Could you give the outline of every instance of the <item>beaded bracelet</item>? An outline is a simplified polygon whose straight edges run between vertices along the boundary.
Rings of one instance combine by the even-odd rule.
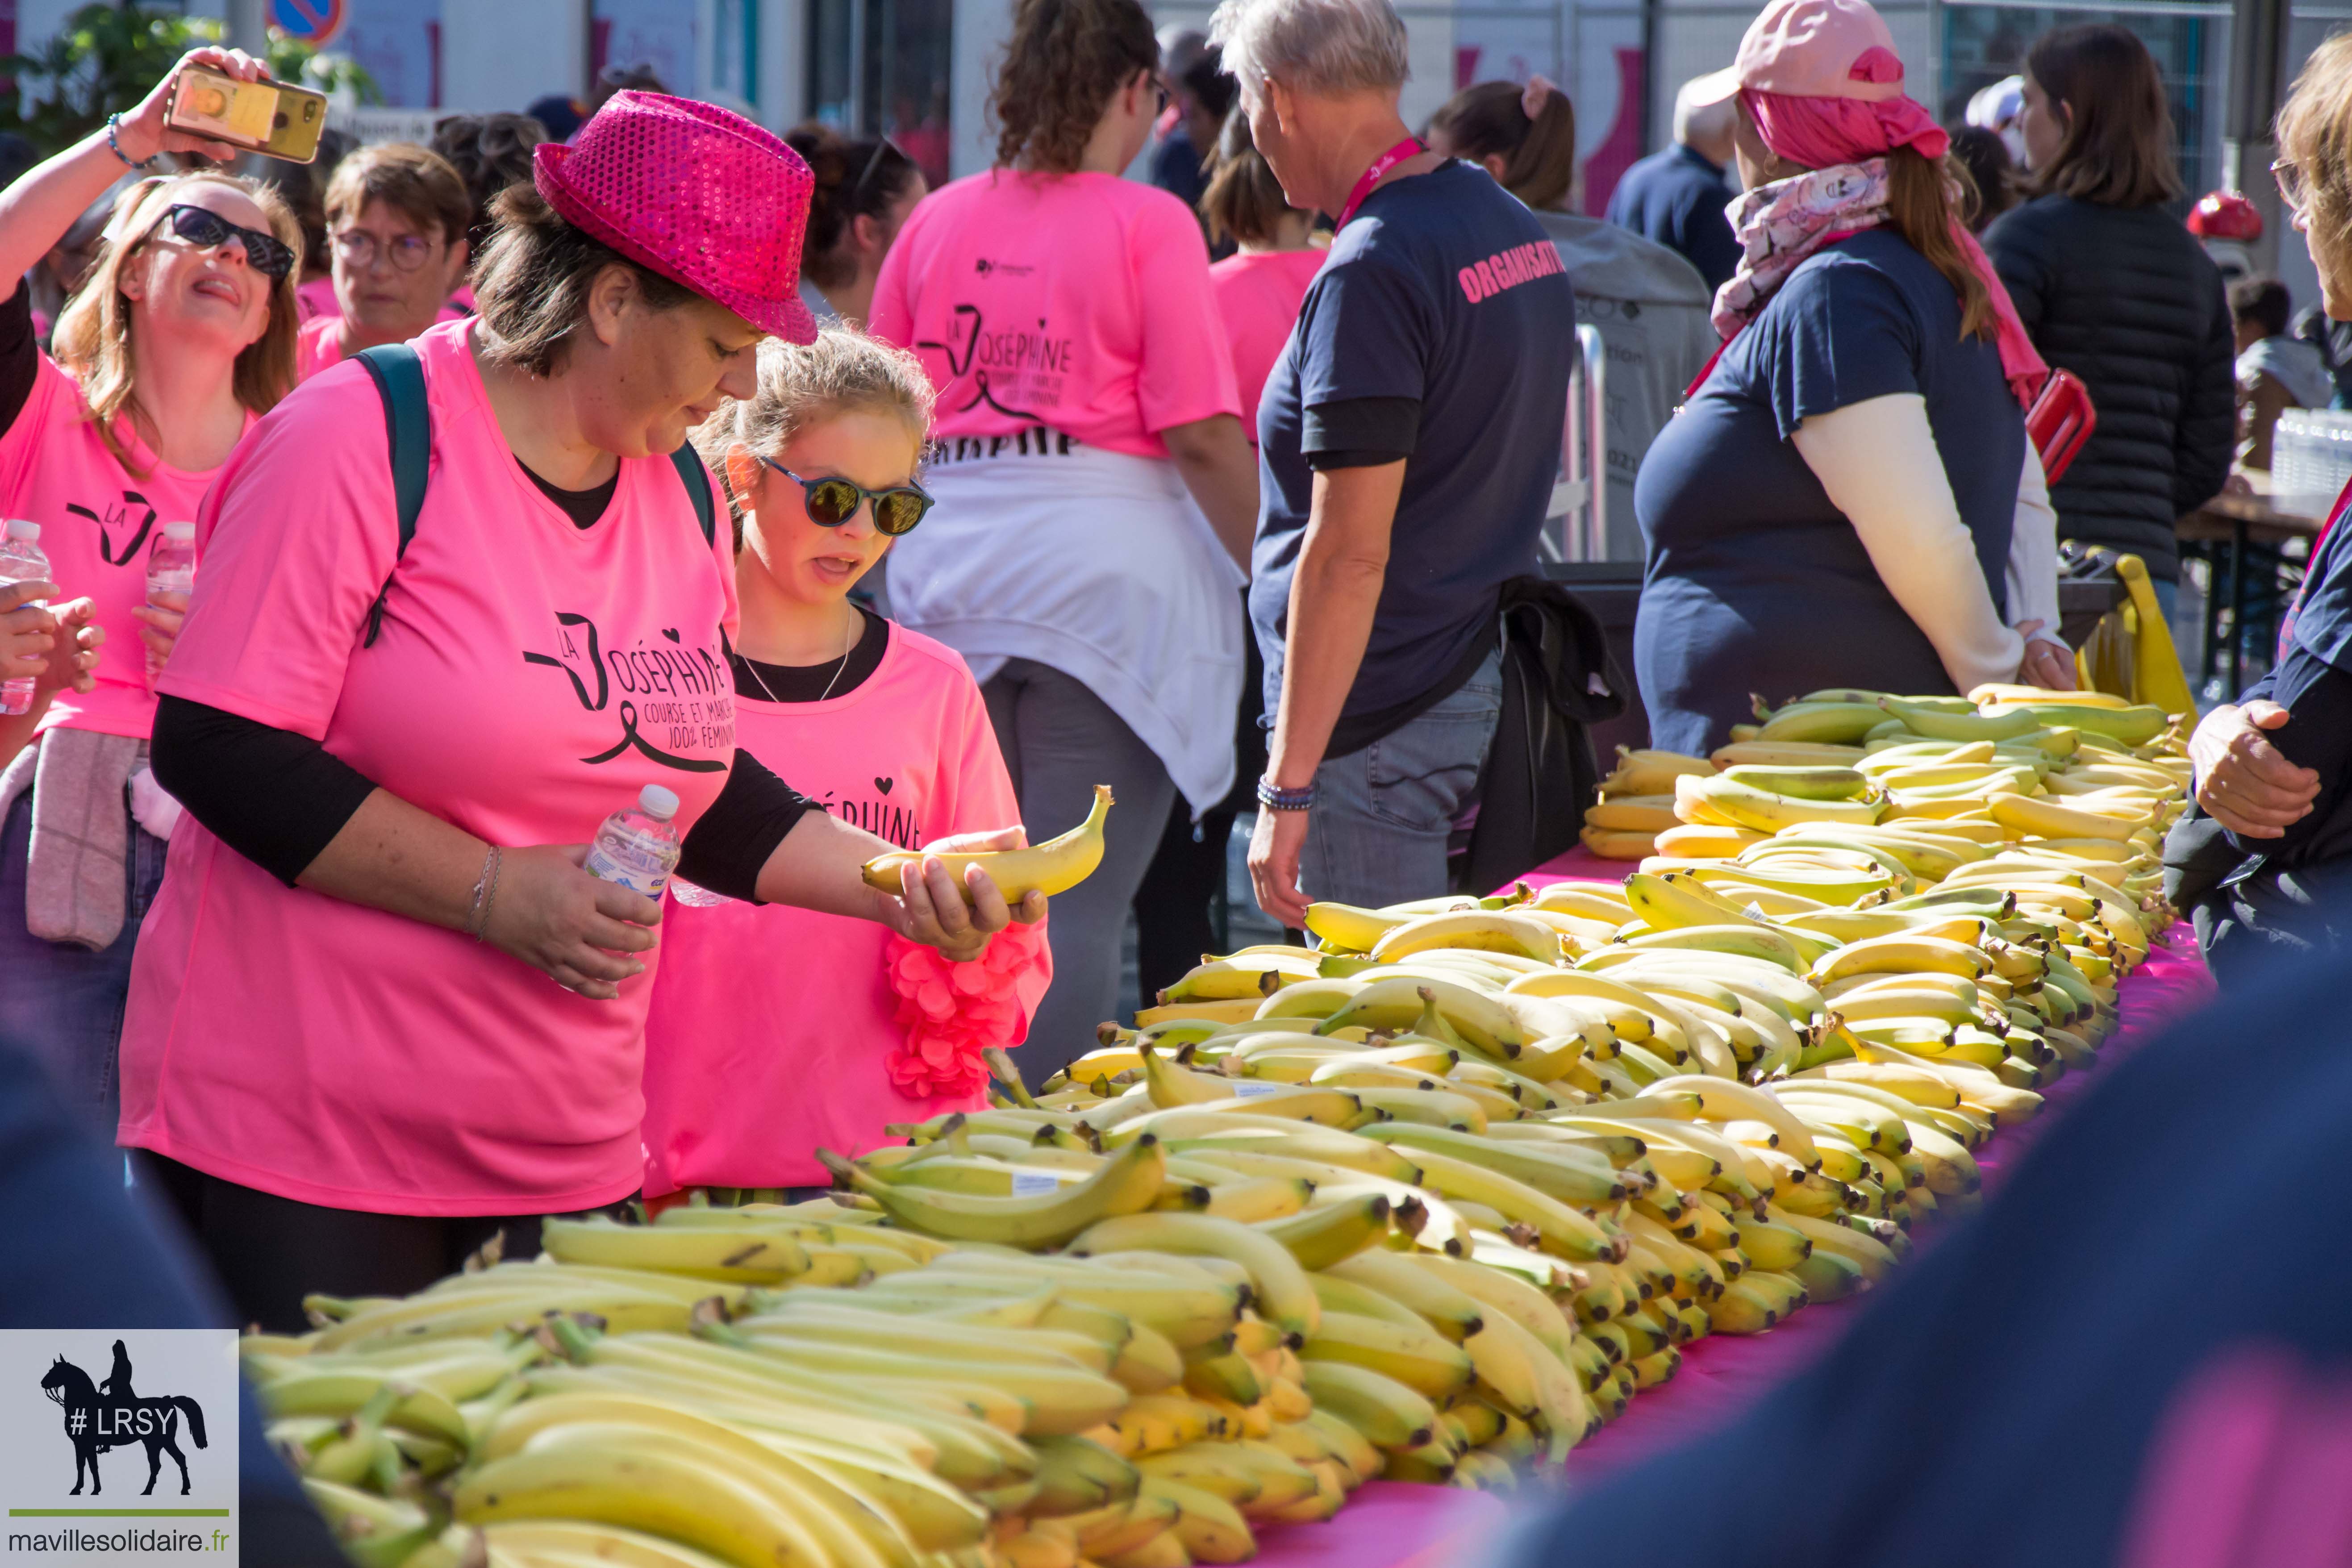
[[[117,137],[121,116],[119,111],[108,114],[106,123],[106,134],[108,144],[114,154],[125,166],[137,171],[146,171],[152,168],[156,161],[154,154],[142,161],[133,161],[121,149]]]
[[[1283,788],[1262,777],[1257,783],[1255,793],[1259,803],[1270,810],[1288,812],[1304,812],[1312,808],[1318,792],[1313,784],[1295,789]]]

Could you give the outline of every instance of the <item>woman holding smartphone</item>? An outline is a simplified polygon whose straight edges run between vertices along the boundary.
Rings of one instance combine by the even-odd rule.
[[[37,521],[59,593],[91,601],[110,648],[89,690],[59,689],[41,722],[41,742],[0,775],[0,1029],[24,1042],[52,1071],[67,1098],[103,1130],[113,1127],[117,1100],[116,1054],[136,936],[162,875],[173,806],[149,777],[144,761],[156,700],[150,683],[170,657],[186,597],[147,592],[148,555],[167,524],[188,521],[237,441],[293,384],[299,228],[274,191],[223,174],[152,176],[118,197],[89,277],[58,321],[52,358],[38,350],[25,285],[0,306],[0,516]],[[129,168],[147,171],[164,152],[230,157],[236,150],[167,128],[164,112],[179,71],[196,65],[248,81],[267,74],[246,56],[211,48],[193,51],[136,106],[0,191],[0,278],[21,278]]]
[[[751,396],[761,340],[814,336],[796,288],[809,172],[776,137],[715,106],[622,91],[567,145],[536,148],[533,183],[504,192],[476,283],[478,316],[433,327],[390,360],[341,363],[301,385],[243,445],[200,510],[197,599],[162,692],[156,767],[189,809],[131,976],[120,1137],[190,1222],[246,1321],[299,1328],[304,1292],[407,1293],[450,1271],[495,1234],[513,1257],[536,1253],[538,1216],[612,1205],[640,1187],[643,1056],[661,906],[581,868],[587,838],[650,784],[674,795],[684,878],[711,892],[877,921],[957,961],[979,961],[1013,913],[978,868],[961,885],[929,857],[889,895],[865,886],[858,868],[895,846],[825,814],[739,748],[728,655],[740,638],[732,539],[685,437],[726,398]],[[403,361],[420,379],[431,448],[405,544],[383,397]],[[943,846],[1004,848],[1018,830]]]

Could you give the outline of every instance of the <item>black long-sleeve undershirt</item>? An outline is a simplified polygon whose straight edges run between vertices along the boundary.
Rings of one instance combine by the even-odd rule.
[[[150,762],[158,782],[221,841],[291,887],[378,786],[317,741],[200,703],[166,695],[159,699]],[[678,873],[707,889],[755,902],[758,872],[801,816],[815,807],[748,752],[738,751],[722,792],[688,833]]]
[[[29,286],[21,279],[13,293],[0,308],[0,435],[11,428],[28,400],[38,373],[39,347],[34,330]]]

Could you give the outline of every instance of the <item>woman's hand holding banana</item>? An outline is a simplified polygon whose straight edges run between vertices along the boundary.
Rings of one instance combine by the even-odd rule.
[[[1048,901],[1046,894],[1033,888],[1017,906],[1011,906],[989,872],[978,865],[965,864],[961,880],[943,856],[1008,851],[1026,847],[1025,829],[1018,826],[989,832],[953,836],[925,846],[918,858],[906,858],[899,866],[900,890],[897,895],[877,892],[877,919],[910,940],[935,948],[952,962],[971,962],[982,956],[993,934],[1015,921],[1031,924],[1045,918]]]

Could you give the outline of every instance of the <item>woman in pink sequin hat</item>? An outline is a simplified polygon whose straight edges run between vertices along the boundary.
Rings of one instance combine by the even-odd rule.
[[[730,656],[738,626],[732,533],[685,435],[727,397],[751,397],[760,342],[814,336],[796,288],[810,172],[777,138],[722,109],[623,91],[569,145],[538,148],[532,184],[505,192],[476,282],[478,313],[321,373],[260,422],[232,458],[200,510],[195,600],[162,691],[153,767],[188,810],[135,958],[124,1037],[121,1136],[206,1246],[244,1320],[299,1328],[302,1293],[404,1294],[447,1272],[496,1233],[514,1257],[537,1252],[536,1216],[616,1204],[640,1184],[641,1068],[667,868],[631,847],[663,831],[600,832],[609,815],[635,807],[683,835],[679,875],[717,892],[878,921],[958,961],[978,960],[1015,913],[983,875],[959,885],[934,858],[889,895],[865,887],[858,865],[891,847],[818,808],[737,747]],[[955,847],[1006,847],[1017,828]]]

